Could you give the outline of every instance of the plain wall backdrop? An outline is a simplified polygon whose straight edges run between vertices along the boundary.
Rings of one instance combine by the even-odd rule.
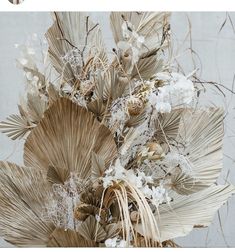
[[[194,53],[197,64],[200,68],[201,77],[204,79],[221,83],[231,89],[235,72],[235,33],[232,21],[235,20],[235,13],[196,12],[190,13],[177,12],[172,14],[171,23],[173,38],[177,47],[181,46],[180,50],[179,61],[186,73],[190,73],[193,69],[190,53],[188,49],[190,45],[189,38],[185,41],[185,37],[189,30],[191,24],[191,37],[192,47],[200,58],[200,61]],[[45,12],[11,13],[5,13],[1,12],[0,17],[0,121],[4,120],[10,114],[17,113],[17,104],[19,100],[19,96],[24,93],[24,80],[22,71],[17,68],[15,59],[19,57],[19,51],[15,49],[14,45],[24,43],[30,35],[37,33],[39,38],[43,39],[44,34],[51,23],[50,13]],[[210,227],[198,230],[194,230],[189,236],[177,239],[178,244],[184,247],[224,247],[226,246],[235,247],[235,196],[229,200],[228,204],[222,207],[220,211],[221,227],[218,214],[215,217],[213,223]],[[226,179],[227,174],[229,171],[229,177],[228,181],[235,184],[235,148],[234,111],[235,99],[229,92],[225,92],[226,97],[219,96],[210,91],[207,96],[212,104],[216,104],[225,107],[228,113],[225,120],[224,157],[224,170],[219,180],[223,183]],[[22,142],[14,142],[3,134],[0,134],[0,160],[7,160],[18,164],[22,164]],[[113,43],[111,32],[109,26],[109,13],[98,12],[91,14],[93,18],[101,24],[103,34],[107,47],[111,50]],[[10,246],[3,241],[0,241],[0,246]],[[225,20],[227,20],[221,31],[220,29]]]

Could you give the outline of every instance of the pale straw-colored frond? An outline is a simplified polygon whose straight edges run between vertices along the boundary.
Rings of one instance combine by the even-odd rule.
[[[27,135],[33,127],[33,126],[29,124],[28,120],[24,117],[19,115],[11,115],[4,121],[0,122],[0,130],[13,140],[20,139],[21,139]]]
[[[61,228],[56,228],[54,232],[51,234],[49,242],[47,243],[47,247],[97,247],[98,245],[98,243],[84,239],[80,234],[74,231],[70,230],[65,230]]]
[[[181,119],[183,111],[182,109],[177,109],[179,110],[174,110],[169,113],[159,114],[157,118],[155,120],[155,138],[161,143],[165,143],[169,141],[173,141],[174,142],[178,134],[179,128],[179,126]]]
[[[136,127],[143,123],[146,119],[146,112],[144,109],[140,114],[135,116],[130,116],[132,117],[128,120],[127,121],[125,125],[126,126],[130,128],[132,127]]]
[[[89,60],[95,61],[98,66],[101,67],[107,64],[107,57],[105,53],[104,44],[102,40],[101,32],[98,24],[94,24],[91,19],[86,13],[78,12],[58,12],[54,14],[54,22],[50,29],[47,31],[46,36],[49,46],[49,55],[51,59],[53,65],[58,73],[62,76],[65,81],[69,83],[73,83],[80,74],[83,74],[83,68]],[[73,63],[77,63],[74,66]]]
[[[141,57],[136,65],[135,64],[131,74],[132,78],[137,78],[138,80],[141,76],[141,78],[146,80],[150,78],[157,73],[162,71],[163,67],[163,60],[160,59],[155,56],[157,55],[153,55],[151,56]]]
[[[107,234],[103,227],[101,226],[94,216],[90,215],[91,216],[87,217],[85,221],[81,223],[81,224],[78,229],[78,233],[86,239],[86,240],[96,242],[100,242],[105,240],[107,236]]]
[[[160,233],[160,240],[163,241],[171,239],[189,234],[195,225],[206,226],[210,225],[216,212],[228,199],[231,195],[235,193],[235,188],[231,185],[213,185],[206,189],[188,196],[183,196],[172,193],[173,201],[168,204],[161,205],[158,210],[155,216],[157,222],[159,227]],[[142,234],[151,237],[153,236],[147,230],[144,231],[142,226],[137,224],[136,230]]]
[[[139,35],[144,36],[147,50],[148,51],[161,47],[163,42],[163,28],[169,24],[169,13],[161,12],[112,12],[110,16],[111,28],[113,33],[114,39],[116,43],[125,40],[123,35],[122,26],[126,21],[130,22],[134,27],[135,30]],[[168,43],[165,40],[164,43]]]
[[[20,167],[14,164],[5,162],[0,162],[0,235],[7,241],[14,245],[22,247],[37,246],[46,246],[49,236],[55,227],[49,222],[45,222],[42,215],[47,203],[50,201],[50,188],[46,181],[45,176],[40,171],[33,168]]]
[[[44,113],[48,106],[47,101],[44,100],[37,95],[28,94],[27,97],[27,110],[29,114],[30,118],[32,122],[37,123],[42,119]]]
[[[99,155],[95,154],[97,153],[92,152],[91,157],[91,179],[94,180],[95,180],[100,177],[104,175],[105,165],[105,161],[103,157]]]
[[[81,107],[75,104],[67,98],[60,98],[46,111],[43,118],[35,129],[31,132],[26,141],[24,151],[24,157],[25,165],[44,170],[46,173],[50,165],[55,168],[62,182],[66,180],[71,172],[77,172],[80,178],[88,178],[91,174],[91,155],[93,151],[104,158],[106,167],[108,166],[113,159],[116,153],[116,145],[109,130],[103,125],[96,120],[92,113]]]
[[[113,190],[117,200],[120,213],[122,234],[124,240],[129,241],[132,236],[134,246],[138,246],[138,235],[135,229],[136,224],[132,222],[129,209],[130,203],[133,202],[139,214],[139,219],[138,217],[137,223],[141,223],[143,229],[147,234],[149,231],[154,239],[151,240],[148,236],[144,236],[144,242],[146,247],[150,247],[158,240],[159,236],[159,231],[157,223],[150,207],[145,197],[141,191],[127,181],[124,183],[115,184],[113,187],[109,188],[109,190]]]
[[[222,149],[222,142],[224,133],[223,126],[223,110],[219,108],[211,108],[207,110],[186,110],[182,115],[178,135],[176,140],[180,145],[187,160],[191,167],[193,179],[190,180],[186,177],[185,183],[187,183],[187,194],[199,191],[200,190],[213,184],[217,179],[221,171],[223,154]],[[179,187],[185,188],[182,176],[179,182]]]

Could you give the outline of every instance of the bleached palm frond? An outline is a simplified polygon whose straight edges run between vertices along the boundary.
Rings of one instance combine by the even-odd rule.
[[[146,51],[151,51],[160,47],[164,44],[169,42],[163,38],[164,34],[163,27],[169,25],[169,21],[168,19],[170,14],[163,12],[112,12],[110,16],[111,28],[113,33],[114,39],[116,43],[125,40],[123,34],[122,25],[127,21],[131,23],[134,27],[135,31],[140,35],[144,36],[146,48],[149,49]]]
[[[79,226],[78,233],[86,239],[86,240],[96,242],[94,241],[100,242],[105,240],[107,236],[107,234],[103,227],[100,225],[94,216],[90,215],[91,216],[87,217],[85,221]]]
[[[33,123],[38,123],[42,118],[44,113],[48,106],[47,101],[44,100],[37,95],[28,94],[27,97],[27,111],[29,115],[30,119]]]
[[[235,188],[231,185],[224,185],[226,186],[218,185],[219,186],[213,185],[208,188],[197,193],[187,196],[181,196],[173,193],[172,196],[174,200],[168,204],[162,205],[159,208],[158,213],[156,213],[156,220],[159,226],[160,234],[159,240],[163,241],[186,235],[192,230],[195,225],[207,226],[211,223],[216,212],[228,199],[231,195],[235,193]],[[148,230],[143,231],[141,224],[136,226],[136,230],[140,233],[148,236]]]
[[[54,232],[51,234],[50,239],[47,245],[47,247],[95,247],[99,245],[95,242],[89,241],[83,238],[78,232],[70,230],[65,230],[61,228],[56,228]]]
[[[154,55],[150,56],[144,56],[140,58],[138,62],[134,67],[131,74],[132,78],[137,78],[141,77],[143,79],[148,79],[158,72],[161,72],[163,67],[163,61],[160,59],[159,59]]]
[[[11,163],[5,162],[0,162],[0,213],[1,211],[0,220],[0,235],[7,241],[19,247],[40,246],[46,246],[48,239],[54,228],[52,224],[43,220],[42,214],[47,203],[50,199],[50,190],[49,186],[46,182],[44,174],[40,171],[32,168],[21,167]]]
[[[155,138],[161,143],[165,143],[168,141],[176,140],[177,134],[178,136],[180,122],[182,117],[183,110],[181,109],[176,109],[178,110],[174,110],[169,113],[159,114],[157,118],[156,120],[155,118],[155,130],[156,128],[155,134]]]
[[[144,109],[141,114],[136,116],[132,116],[126,123],[126,126],[130,128],[132,127],[136,127],[138,126],[145,121],[146,117],[146,112]]]
[[[0,122],[0,130],[13,140],[20,139],[21,139],[29,133],[33,126],[30,125],[27,119],[27,118],[24,117],[19,115],[11,115],[4,121]]]
[[[223,129],[223,110],[219,108],[211,108],[207,110],[199,110],[195,111],[191,110],[183,111],[180,123],[178,135],[176,139],[176,142],[180,143],[183,153],[191,167],[192,171],[192,178],[186,177],[177,178],[174,182],[178,188],[178,192],[180,193],[179,187],[186,189],[183,193],[189,194],[200,190],[213,184],[217,180],[222,168],[222,161],[223,155],[222,151]]]
[[[102,156],[100,156],[93,152],[91,157],[92,161],[92,162],[91,166],[92,164],[91,170],[92,168],[91,176],[92,180],[94,180],[102,176],[103,176],[103,175],[105,168],[105,161]]]
[[[43,118],[35,129],[31,132],[26,141],[24,151],[24,155],[25,165],[47,171],[50,166],[54,167],[62,181],[64,181],[68,178],[68,174],[73,171],[78,173],[81,178],[88,178],[91,174],[91,154],[93,152],[104,157],[106,167],[112,161],[116,153],[116,145],[109,130],[103,125],[98,122],[93,115],[85,109],[75,104],[67,98],[60,98],[46,111]]]
[[[107,57],[105,53],[104,44],[102,38],[100,29],[98,24],[94,24],[89,16],[84,13],[72,12],[59,12],[54,14],[54,23],[48,31],[47,30],[46,36],[49,46],[49,55],[51,59],[53,65],[58,73],[62,76],[64,81],[70,83],[74,83],[78,76],[83,73],[83,68],[87,64],[89,60],[93,59],[100,66],[106,66],[107,62]],[[61,59],[68,55],[69,53],[69,57],[65,58],[65,60]],[[73,64],[74,61],[75,67]]]

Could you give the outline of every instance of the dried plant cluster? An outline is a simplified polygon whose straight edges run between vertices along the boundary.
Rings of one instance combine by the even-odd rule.
[[[24,150],[24,167],[7,162],[0,162],[0,234],[7,241],[17,246],[90,247],[98,246],[115,247],[175,247],[174,238],[187,235],[193,228],[205,227],[210,224],[216,211],[224,204],[234,191],[233,185],[218,185],[216,182],[222,168],[223,109],[214,107],[202,107],[198,106],[197,85],[190,80],[194,73],[185,76],[179,72],[174,72],[171,62],[171,43],[169,19],[169,13],[110,13],[111,27],[116,46],[110,54],[106,51],[99,25],[92,22],[91,18],[84,13],[53,13],[54,22],[46,34],[48,46],[47,55],[53,68],[46,74],[47,62],[41,70],[34,61],[35,52],[31,47],[21,46],[22,56],[18,62],[24,72],[27,83],[27,94],[19,103],[19,115],[12,115],[0,125],[3,132],[13,139],[25,139]]]

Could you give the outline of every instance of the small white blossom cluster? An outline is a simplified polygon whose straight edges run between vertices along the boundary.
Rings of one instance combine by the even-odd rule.
[[[124,240],[118,237],[113,237],[115,238],[110,238],[105,241],[105,246],[109,248],[121,248],[130,247],[130,246],[127,241]]]
[[[171,199],[168,196],[167,190],[164,188],[162,183],[160,183],[160,185],[156,187],[154,186],[150,186],[153,182],[153,180],[151,176],[147,176],[143,171],[136,170],[134,171],[133,169],[127,170],[123,167],[119,159],[117,159],[114,166],[112,166],[107,170],[105,171],[105,175],[102,179],[104,188],[106,188],[113,185],[114,182],[125,181],[132,184],[133,185],[144,194],[146,198],[150,199],[152,203],[156,206],[165,202],[167,202]]]
[[[146,121],[136,128],[130,139],[128,139],[126,143],[122,148],[120,155],[120,157],[121,161],[124,166],[133,158],[135,158],[136,155],[145,143],[150,139],[151,139],[154,133],[154,129],[150,126],[149,126],[147,121]]]
[[[72,67],[74,74],[81,71],[82,59],[81,53],[79,49],[75,48],[74,48],[69,51],[62,57],[61,58],[65,65],[65,66],[69,66],[68,65]],[[81,76],[75,76],[78,78]]]
[[[53,222],[55,226],[60,227],[66,229],[76,230],[81,222],[74,218],[74,210],[76,206],[80,203],[80,193],[79,188],[81,188],[81,179],[78,178],[77,175],[71,174],[71,176],[68,181],[66,181],[63,185],[61,184],[53,184],[52,188],[53,190],[53,201],[49,202],[46,211],[44,218],[48,219]]]
[[[151,105],[155,107],[158,112],[163,113],[169,113],[174,108],[176,108],[189,105],[192,101],[194,96],[194,87],[193,83],[184,76],[178,73],[159,73],[155,76],[157,80],[163,81],[164,85],[164,86],[158,88],[158,94],[152,93],[149,96],[149,101]]]
[[[126,21],[122,23],[122,32],[124,40],[117,43],[118,48],[123,52],[128,52],[131,54],[132,66],[138,62],[140,56],[140,52],[144,44],[145,40],[145,38],[137,33],[135,30],[135,28],[130,22]],[[132,69],[133,68],[128,69],[131,71]]]
[[[111,116],[109,120],[109,127],[115,129],[117,134],[120,135],[123,130],[124,126],[125,123],[128,118],[128,114],[126,110],[126,99],[122,98],[118,98],[112,105],[110,110],[111,112]]]
[[[160,163],[163,164],[171,169],[175,168],[175,167],[179,166],[183,172],[187,173],[191,173],[192,171],[192,165],[186,157],[182,155],[175,151],[170,151],[172,152],[168,152],[164,159],[158,163]]]

